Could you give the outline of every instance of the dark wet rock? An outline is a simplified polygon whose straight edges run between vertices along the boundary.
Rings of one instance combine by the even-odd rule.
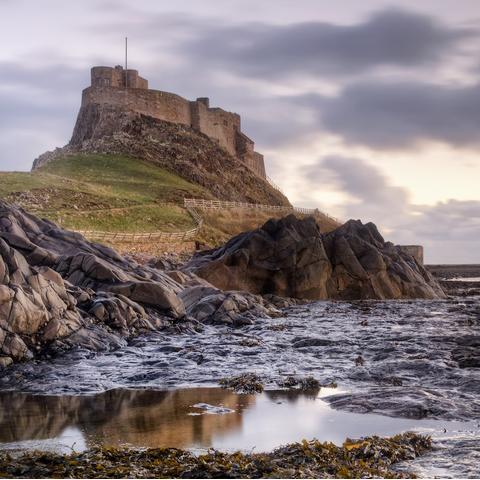
[[[401,417],[419,419],[456,419],[469,420],[478,416],[480,409],[480,400],[475,400],[466,404],[460,404],[451,397],[450,392],[418,387],[385,387],[371,388],[367,391],[335,395],[324,399],[334,408],[359,413],[375,413],[395,417]]]
[[[268,301],[251,293],[222,292],[191,272],[174,271],[166,272],[121,256],[109,247],[87,241],[83,236],[60,228],[52,223],[38,218],[12,205],[0,202],[0,367],[7,366],[14,361],[30,359],[40,354],[57,353],[76,346],[102,351],[125,345],[125,340],[141,332],[166,329],[172,333],[199,331],[200,323],[223,324],[238,327],[252,324],[257,318],[280,315],[280,311]]]
[[[264,299],[276,307],[280,309],[286,309],[290,307],[298,305],[307,302],[298,299],[285,297],[281,297],[277,295],[269,294],[265,294],[267,295],[263,295]]]
[[[183,288],[166,275],[153,269],[147,269],[128,261],[107,247],[86,241],[81,235],[63,230],[50,222],[39,219],[3,201],[0,205],[0,352],[5,358],[1,363],[3,367],[13,361],[29,359],[47,347],[54,351],[73,346],[82,346],[96,350],[104,350],[122,344],[121,338],[127,337],[139,330],[155,329],[165,314],[175,319],[185,315],[183,304],[176,294]],[[153,307],[147,314],[146,307]]]
[[[329,339],[312,337],[308,338],[298,338],[298,337],[293,339],[293,344],[291,345],[295,348],[309,347],[322,346],[327,346],[331,345],[335,343],[335,341]]]
[[[458,346],[452,350],[452,357],[458,364],[460,368],[480,368],[480,335],[469,335],[464,337],[456,338],[455,340]]]
[[[278,315],[279,311],[272,305],[262,299],[262,297],[247,293],[239,292],[224,292],[211,286],[198,285],[196,286],[185,288],[179,295],[185,305],[187,314],[195,318],[201,323],[220,324],[232,325],[237,327],[252,324],[259,318]]]
[[[355,299],[444,298],[445,294],[433,276],[409,254],[383,239],[374,224],[351,220],[329,234],[322,235],[313,217],[302,219],[290,215],[279,220],[269,220],[259,229],[243,233],[233,238],[222,247],[197,254],[184,268],[188,271],[192,271],[217,287],[226,290],[243,290],[258,294],[268,294],[305,299]]]

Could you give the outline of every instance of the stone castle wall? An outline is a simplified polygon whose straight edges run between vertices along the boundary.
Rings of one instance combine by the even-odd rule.
[[[137,70],[129,69],[125,70],[122,66],[117,65],[115,68],[109,67],[93,67],[91,70],[91,85],[103,87],[107,86],[112,87],[123,87],[148,89],[148,81],[140,76]]]
[[[189,102],[185,99],[177,95],[171,93],[152,90],[102,86],[93,86],[85,89],[82,94],[82,107],[86,107],[90,104],[105,104],[109,105],[122,106],[130,110],[157,118],[163,120],[187,125],[191,125],[191,115]]]
[[[409,254],[415,258],[420,265],[424,265],[424,251],[423,246],[419,245],[400,245],[401,250]]]
[[[203,133],[219,143],[226,151],[240,159],[261,177],[266,178],[263,156],[254,150],[254,142],[241,132],[241,119],[238,114],[226,111],[220,108],[210,108],[208,98],[199,98],[195,101],[190,101],[178,95],[163,91],[148,89],[148,81],[139,76],[136,70],[124,70],[120,65],[114,68],[108,67],[93,67],[91,71],[91,86],[84,90],[82,96],[82,108],[95,104],[115,105],[162,120],[187,125]]]

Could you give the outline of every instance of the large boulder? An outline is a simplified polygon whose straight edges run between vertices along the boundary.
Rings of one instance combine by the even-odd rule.
[[[287,297],[311,299],[328,298],[326,285],[331,273],[331,266],[324,247],[318,227],[313,217],[309,217],[304,220],[298,220],[293,214],[279,220],[269,220],[259,229],[243,233],[233,238],[222,247],[198,255],[186,266],[186,270],[191,270],[222,290],[243,290],[257,294],[274,294]]]
[[[279,220],[270,220],[259,229],[243,233],[233,238],[222,247],[197,254],[184,268],[199,275],[220,289],[243,290],[257,294],[269,294],[304,299],[367,299],[442,298],[446,295],[430,273],[410,255],[383,239],[374,224],[351,220],[329,234],[322,235],[314,219],[310,217],[302,219],[290,215]]]
[[[126,339],[140,332],[165,328],[196,328],[198,322],[229,325],[235,327],[251,324],[256,318],[280,314],[270,302],[249,293],[223,292],[195,274],[176,270],[168,272],[122,257],[111,248],[88,241],[77,233],[64,230],[52,223],[38,218],[10,204],[0,201],[0,368],[17,361],[29,359],[43,352],[54,353],[76,346],[99,351],[124,345]]]
[[[386,299],[417,298],[432,299],[445,297],[443,290],[432,275],[412,256],[399,247],[383,239],[376,226],[372,223],[363,224],[360,220],[350,220],[343,225],[323,237],[323,242],[332,267],[332,272],[328,285],[329,297],[341,299]]]
[[[37,353],[45,349],[67,348],[76,345],[97,349],[121,345],[123,339],[141,330],[155,329],[165,325],[165,319],[171,318],[172,322],[185,317],[185,308],[179,294],[185,288],[164,272],[156,269],[139,265],[118,255],[115,251],[105,246],[89,242],[79,234],[63,230],[52,223],[38,218],[10,204],[0,201],[0,367],[12,362],[31,358]]]

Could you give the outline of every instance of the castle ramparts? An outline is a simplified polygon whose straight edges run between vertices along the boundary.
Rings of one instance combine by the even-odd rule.
[[[136,112],[151,116],[158,119],[189,126],[203,133],[218,142],[226,151],[240,159],[262,178],[266,178],[263,155],[254,150],[254,142],[241,131],[241,119],[238,114],[226,111],[220,108],[211,108],[207,97],[198,98],[194,101],[190,101],[176,94],[152,89],[148,89],[148,81],[140,76],[136,70],[125,70],[122,66],[110,67],[99,66],[91,68],[91,86],[85,89],[82,94],[82,108],[92,104],[100,104],[119,105]]]

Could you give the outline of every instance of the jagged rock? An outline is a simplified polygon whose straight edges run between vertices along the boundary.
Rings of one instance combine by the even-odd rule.
[[[390,242],[385,241],[373,223],[362,224],[361,220],[350,220],[340,227],[324,236],[324,245],[332,266],[332,275],[327,287],[331,298],[348,299],[358,299],[375,298],[379,299],[406,298],[444,298],[445,294],[435,278],[412,256]]]
[[[16,361],[30,358],[46,347],[57,349],[77,345],[98,349],[122,344],[122,339],[142,329],[154,329],[163,326],[165,315],[172,319],[185,317],[185,308],[177,294],[184,288],[164,273],[149,267],[143,267],[120,256],[110,248],[86,241],[81,235],[60,229],[52,223],[40,219],[4,202],[0,202],[0,347],[1,367],[9,364],[12,359]]]
[[[257,294],[274,294],[285,297],[308,298],[327,298],[326,281],[331,271],[331,266],[325,251],[315,219],[310,218],[300,221],[292,214],[280,220],[269,220],[259,229],[243,233],[233,238],[224,246],[198,255],[186,266],[186,270],[191,270],[217,287],[226,290],[244,290]]]
[[[275,307],[262,299],[262,297],[243,292],[225,292],[210,286],[197,285],[192,287],[187,288],[179,294],[185,305],[186,313],[202,323],[221,324],[232,325],[237,327],[254,323],[256,318],[273,316],[280,313]]]
[[[0,356],[0,368],[5,367],[6,367],[12,364],[13,362],[12,358],[7,356]]]
[[[0,201],[0,367],[15,361],[30,359],[42,351],[57,352],[76,346],[99,350],[123,346],[127,338],[141,331],[165,328],[183,322],[185,328],[196,323],[218,323],[239,326],[252,323],[255,318],[279,314],[278,309],[260,297],[247,293],[220,291],[203,279],[190,272],[173,271],[168,273],[123,257],[108,247],[87,241],[81,235],[61,229],[53,223],[39,219],[10,204]]]
[[[385,242],[373,223],[363,224],[359,221],[352,220],[330,233],[322,235],[313,217],[298,219],[293,214],[278,220],[269,220],[259,229],[243,233],[233,238],[222,247],[197,254],[185,267],[186,271],[194,272],[218,288],[226,290],[244,290],[257,294],[271,294],[302,299],[349,299],[426,298],[442,298],[446,295],[431,274],[410,255],[389,242]]]

